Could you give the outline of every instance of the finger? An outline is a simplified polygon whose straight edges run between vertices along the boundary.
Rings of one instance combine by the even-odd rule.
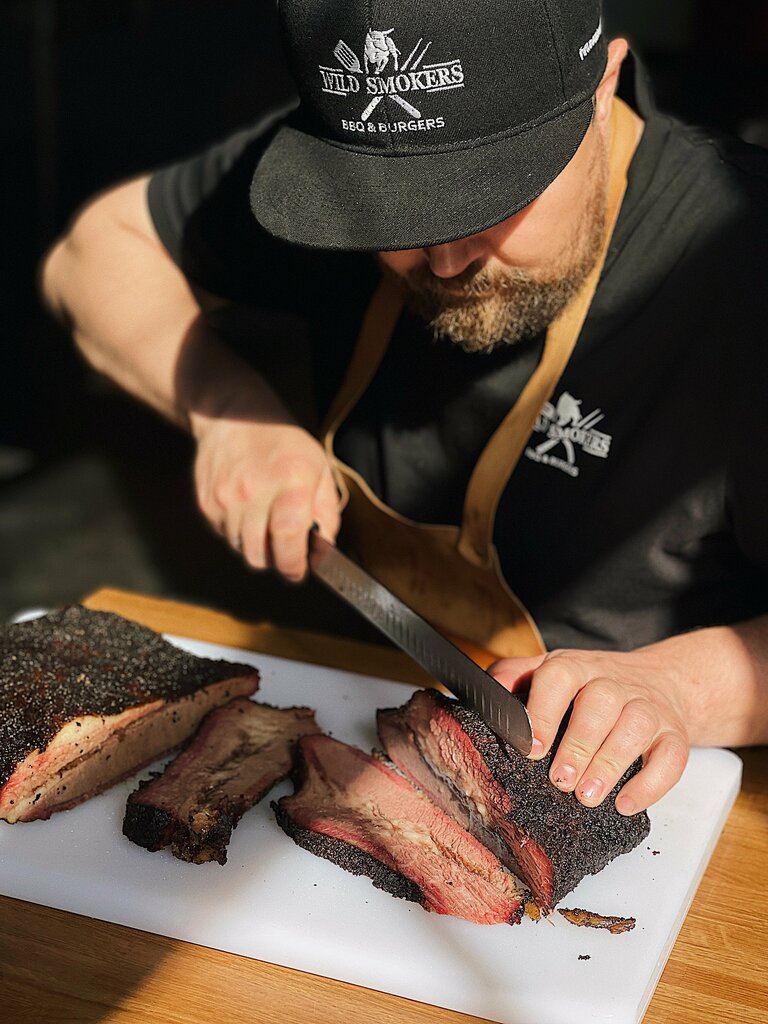
[[[240,551],[242,546],[243,520],[245,509],[245,505],[240,502],[232,502],[227,508],[224,516],[222,533],[234,550]]]
[[[643,699],[635,699],[625,704],[614,727],[586,769],[576,788],[577,799],[586,806],[597,806],[615,786],[624,773],[651,745],[661,726],[659,711],[648,701]]]
[[[537,656],[500,659],[489,666],[487,671],[512,693],[516,693],[529,688],[533,672],[545,661],[546,654]]]
[[[268,518],[268,508],[262,503],[252,502],[246,507],[241,526],[242,534],[242,553],[245,559],[252,568],[259,570],[267,569],[269,563],[267,538]]]
[[[308,535],[313,522],[311,489],[305,485],[283,490],[273,502],[269,515],[268,528],[269,552],[272,564],[277,570],[288,579],[297,582],[304,577],[307,567]]]
[[[226,526],[226,509],[215,500],[211,488],[200,472],[198,464],[195,468],[195,493],[198,508],[212,529],[219,535],[227,539]]]
[[[335,542],[341,524],[340,497],[331,471],[328,467],[321,476],[313,504],[313,521],[317,523],[321,535],[331,543]]]
[[[625,699],[623,690],[617,682],[608,678],[591,679],[576,696],[569,724],[558,746],[549,773],[551,782],[565,792],[573,791],[583,778],[585,770],[594,760],[595,756],[621,717]],[[655,728],[647,738],[648,743],[652,738]],[[591,774],[590,781],[595,782]]]
[[[630,815],[646,809],[662,797],[679,781],[688,759],[688,742],[677,732],[665,732],[655,739],[648,753],[645,765],[621,790],[616,799],[616,808],[621,814]]]
[[[550,654],[532,676],[527,706],[535,737],[530,757],[535,760],[545,756],[554,741],[561,722],[573,698],[590,679],[590,672],[587,664],[572,657],[569,652]]]

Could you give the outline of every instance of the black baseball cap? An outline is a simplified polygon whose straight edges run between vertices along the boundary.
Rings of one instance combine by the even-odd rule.
[[[279,128],[256,168],[251,188],[251,206],[256,219],[268,232],[289,242],[309,247],[366,251],[418,248],[455,240],[489,228],[527,206],[560,174],[580,145],[592,118],[592,98],[605,70],[607,55],[599,0],[486,0],[478,5],[461,0],[278,0],[281,31],[300,97],[299,106]]]

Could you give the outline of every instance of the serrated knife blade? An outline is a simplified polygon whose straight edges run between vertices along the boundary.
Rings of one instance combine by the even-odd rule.
[[[526,756],[530,753],[533,739],[530,720],[524,705],[491,676],[362,568],[314,530],[310,533],[309,556],[310,567],[315,576],[360,613],[471,709],[478,713],[496,734]]]

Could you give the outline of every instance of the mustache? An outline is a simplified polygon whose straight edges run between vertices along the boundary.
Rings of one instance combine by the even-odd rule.
[[[448,305],[485,297],[491,294],[512,292],[531,281],[531,276],[524,270],[512,267],[498,268],[491,268],[479,261],[475,261],[458,274],[449,278],[442,278],[434,274],[427,264],[421,264],[407,273],[404,278],[405,285],[412,293],[438,300]]]

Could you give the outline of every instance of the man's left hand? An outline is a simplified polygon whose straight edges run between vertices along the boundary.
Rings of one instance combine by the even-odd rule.
[[[640,812],[658,800],[678,781],[686,765],[689,748],[686,711],[683,702],[684,684],[652,648],[627,653],[559,650],[533,658],[511,658],[498,661],[488,671],[513,692],[531,686],[527,704],[535,738],[531,757],[538,760],[549,752],[568,707],[573,702],[571,718],[553,758],[549,776],[553,784],[565,792],[574,791],[578,800],[586,806],[597,806],[607,796],[630,765],[642,755],[645,766],[621,790],[616,799],[616,809],[625,816]]]

